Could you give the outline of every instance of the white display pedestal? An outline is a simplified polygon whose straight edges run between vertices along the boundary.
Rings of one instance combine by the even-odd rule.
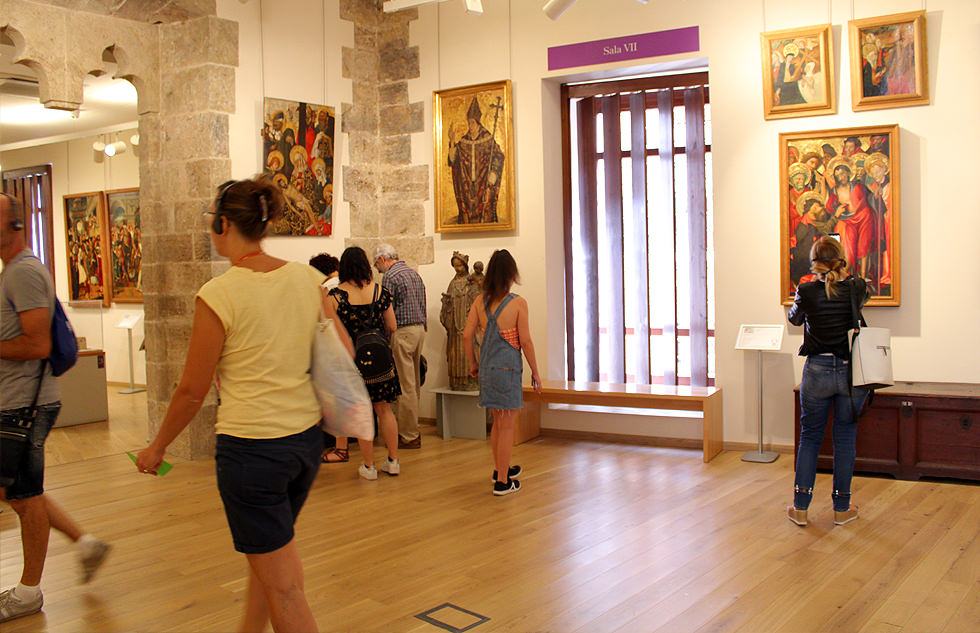
[[[61,395],[62,408],[57,419],[55,426],[60,427],[93,422],[100,422],[108,419],[108,409],[105,358],[103,350],[80,351],[76,364],[64,374],[57,378]]]
[[[784,329],[782,324],[777,325],[741,325],[735,348],[745,350],[756,350],[758,354],[758,379],[759,397],[758,401],[759,421],[758,450],[745,452],[742,457],[742,461],[761,463],[771,463],[779,457],[779,452],[763,450],[763,410],[764,406],[763,389],[763,374],[762,351],[780,351]]]
[[[437,432],[445,439],[456,437],[471,439],[485,440],[487,436],[486,426],[486,411],[478,406],[479,391],[455,391],[448,388],[440,388],[431,390],[436,396]]]
[[[127,330],[128,342],[129,378],[129,388],[120,390],[119,393],[126,394],[136,393],[145,391],[145,388],[136,388],[134,381],[134,369],[133,350],[132,333],[133,329],[143,316],[139,314],[128,314],[123,317],[115,327]]]

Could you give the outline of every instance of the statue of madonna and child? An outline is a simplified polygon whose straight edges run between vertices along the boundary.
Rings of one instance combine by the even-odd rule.
[[[447,365],[451,389],[459,391],[474,391],[479,389],[478,380],[470,376],[470,369],[464,346],[463,335],[470,307],[482,290],[484,274],[482,262],[475,262],[473,274],[469,272],[469,256],[456,251],[451,258],[451,263],[455,271],[455,275],[442,295],[442,303],[440,321],[447,331]],[[480,342],[478,338],[475,343],[477,357],[479,357]]]

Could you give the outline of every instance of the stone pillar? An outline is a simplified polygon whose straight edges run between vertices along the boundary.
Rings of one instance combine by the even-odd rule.
[[[425,237],[424,203],[428,198],[430,169],[428,165],[412,165],[411,160],[411,134],[424,131],[424,106],[423,102],[409,103],[407,80],[420,77],[418,47],[409,46],[409,24],[418,18],[417,8],[385,15],[377,0],[340,0],[340,17],[355,24],[355,45],[342,50],[343,76],[353,81],[353,103],[342,103],[341,132],[348,134],[350,164],[343,167],[344,200],[350,204],[351,237],[345,243],[363,247],[371,259],[377,243],[389,242],[398,250],[400,257],[414,267],[434,261],[433,237]]]
[[[227,262],[218,263],[212,249],[201,212],[207,209],[218,185],[230,178],[231,168],[228,143],[228,114],[234,111],[235,74],[238,58],[238,28],[237,23],[211,16],[159,27],[161,97],[159,114],[145,115],[140,120],[141,144],[140,182],[152,184],[142,190],[144,262],[143,262],[149,431],[155,435],[184,368],[193,318],[195,294],[204,283],[227,267]],[[216,403],[212,391],[195,419],[168,449],[173,454],[192,459],[213,455]]]

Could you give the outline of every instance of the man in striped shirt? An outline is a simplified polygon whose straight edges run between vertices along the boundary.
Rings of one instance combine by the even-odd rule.
[[[426,302],[424,285],[419,274],[398,257],[397,251],[389,244],[380,244],[376,250],[374,264],[377,270],[383,274],[382,284],[392,295],[397,328],[392,337],[391,345],[402,392],[394,408],[399,428],[399,449],[420,449],[421,441],[418,426],[418,415],[421,387],[420,362],[426,326]]]

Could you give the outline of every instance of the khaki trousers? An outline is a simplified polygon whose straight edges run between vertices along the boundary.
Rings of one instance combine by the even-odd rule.
[[[411,441],[419,437],[418,422],[419,404],[421,388],[420,362],[425,333],[423,325],[412,325],[397,328],[392,337],[392,350],[402,392],[393,409],[397,419],[400,439],[405,442]]]

